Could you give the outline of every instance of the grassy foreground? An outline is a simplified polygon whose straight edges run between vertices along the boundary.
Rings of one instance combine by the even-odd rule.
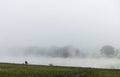
[[[16,64],[12,64],[0,63],[0,77],[120,77],[120,70],[101,69],[87,68],[71,67],[65,67],[49,66],[34,65],[30,65]]]

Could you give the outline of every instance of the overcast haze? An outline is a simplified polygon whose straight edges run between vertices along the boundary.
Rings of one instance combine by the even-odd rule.
[[[44,47],[55,46],[61,46],[72,45],[81,49],[93,49],[95,50],[99,48],[104,45],[108,45],[109,44],[117,47],[120,48],[120,1],[118,0],[0,0],[0,48],[20,47],[29,46],[40,46]]]

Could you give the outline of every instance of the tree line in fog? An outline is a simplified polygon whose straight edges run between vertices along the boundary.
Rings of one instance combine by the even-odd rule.
[[[114,58],[120,58],[120,54],[119,50],[114,47],[110,45],[106,45],[102,47],[101,48],[99,51],[93,52],[92,51],[88,52],[81,51],[80,49],[72,47],[73,46],[58,47],[43,48],[37,47],[28,47],[15,50],[12,51],[16,51],[16,55],[19,50],[21,52],[19,54],[26,56],[32,55],[33,56],[39,56],[54,57],[59,57],[63,58],[74,57],[84,58],[91,57],[100,58],[101,57],[112,58],[116,57]]]

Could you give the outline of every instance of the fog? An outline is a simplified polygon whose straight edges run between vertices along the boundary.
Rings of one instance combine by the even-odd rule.
[[[19,0],[21,1],[15,0],[6,0],[2,1],[2,0],[0,2],[0,62],[25,63],[23,62],[27,60],[32,64],[43,64],[47,65],[51,63],[56,65],[71,66],[79,66],[79,67],[83,66],[87,67],[112,68],[119,68],[119,60],[120,40],[119,42],[120,36],[119,37],[120,29],[119,31],[120,25],[120,1],[118,0]],[[101,48],[106,45],[110,45],[114,47],[116,52],[118,51],[117,55],[115,55],[115,57],[109,57],[101,56],[100,51],[101,53]],[[65,47],[68,46],[72,47],[69,51],[70,55],[71,56],[64,57],[63,53],[57,52],[61,55],[56,55],[54,51],[56,51],[56,50],[52,50],[52,48],[57,47],[57,51],[58,50],[64,52],[64,50],[60,50]],[[79,56],[73,51],[77,51],[78,50],[80,51]],[[31,50],[34,46],[36,50]],[[107,53],[111,56],[112,55],[107,52],[105,53]]]
[[[9,48],[9,49],[4,51],[4,53],[3,51],[1,56],[0,54],[0,60],[1,62],[14,63],[24,64],[24,61],[28,61],[29,64],[42,65],[47,65],[47,66],[51,64],[55,66],[67,66],[78,67],[82,67],[99,68],[116,69],[120,69],[120,51],[114,48],[114,49],[111,53],[109,49],[109,53],[106,51],[104,51],[104,53],[100,50],[97,52],[92,52],[82,51],[79,49],[71,46],[59,47],[53,46],[55,47],[44,48],[36,47],[32,47],[16,48]],[[105,46],[101,48],[102,49],[107,46]]]

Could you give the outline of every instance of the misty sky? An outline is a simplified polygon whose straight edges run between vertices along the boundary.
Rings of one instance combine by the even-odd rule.
[[[117,47],[120,48],[120,1],[118,0],[0,0],[0,48],[18,47],[31,46],[40,46],[44,47],[55,46],[61,46],[72,45],[81,49],[95,49],[99,48],[104,45],[109,44]]]

